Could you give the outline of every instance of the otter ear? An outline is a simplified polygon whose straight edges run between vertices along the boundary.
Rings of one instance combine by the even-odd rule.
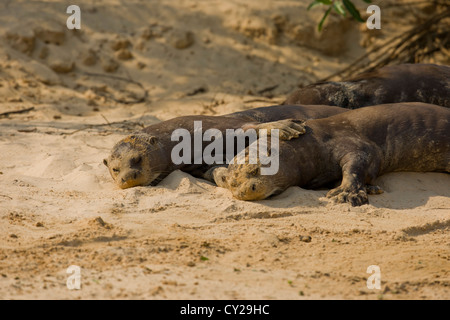
[[[107,159],[103,159],[103,164],[108,167],[108,163]]]
[[[250,171],[249,174],[249,175],[254,176],[256,176],[260,174],[260,170],[259,167],[256,167]],[[270,148],[269,151],[270,153]]]
[[[158,139],[157,137],[152,136],[149,138],[149,142],[151,145],[155,145],[157,143]]]

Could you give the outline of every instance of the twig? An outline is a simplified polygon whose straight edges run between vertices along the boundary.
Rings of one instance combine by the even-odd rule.
[[[129,100],[119,99],[115,98],[112,94],[108,94],[97,92],[97,94],[106,98],[108,98],[118,103],[127,104],[135,104],[145,102],[147,97],[147,91],[145,91],[145,93],[144,97],[137,99],[133,100]]]
[[[133,80],[133,79],[117,76],[106,74],[96,73],[86,72],[82,72],[82,74],[90,76],[98,77],[102,77],[109,78],[122,81],[129,82],[133,83],[143,88],[142,84],[139,82]]]
[[[141,88],[144,92],[144,96],[141,98],[133,100],[129,100],[117,99],[112,95],[110,94],[106,94],[97,92],[97,94],[104,97],[109,98],[116,102],[124,104],[134,104],[141,103],[146,101],[148,97],[148,93],[147,91],[141,83],[130,78],[128,78],[117,76],[105,74],[95,73],[86,72],[82,72],[82,74],[89,76],[98,77],[110,78],[111,79],[122,81],[135,84],[136,85]]]
[[[278,84],[273,86],[267,87],[256,92],[261,95],[264,93],[272,91],[278,87],[279,86]]]
[[[100,114],[107,123],[110,127],[111,125],[111,124],[106,117],[102,114]]]
[[[372,49],[343,69],[329,76],[318,81],[319,82],[324,82],[337,77],[342,79],[353,76],[356,72],[361,73],[367,72],[384,66],[393,61],[399,60],[403,62],[416,62],[418,55],[418,49],[424,41],[427,41],[433,33],[430,29],[438,24],[443,19],[450,16],[450,8],[443,12],[430,18],[422,24],[414,27],[402,34],[389,39],[382,44]],[[423,56],[428,55],[446,46],[445,43],[440,45],[440,48],[428,51],[429,52],[423,52]],[[377,53],[384,48],[386,49],[367,62],[362,61]],[[450,41],[446,39],[447,43]]]
[[[111,126],[117,124],[125,124],[137,126],[144,128],[144,125],[141,123],[134,122],[130,122],[126,120],[122,121],[114,122],[110,122],[102,124],[97,124],[87,125],[83,128],[78,129],[74,131],[66,133],[61,133],[61,135],[71,135],[84,130],[91,129],[98,127]]]
[[[0,114],[0,118],[8,117],[9,115],[14,114],[20,114],[29,112],[34,110],[34,107],[30,107],[30,108],[23,109],[21,110],[5,112]]]
[[[247,103],[261,102],[270,103],[276,103],[277,100],[280,100],[280,102],[283,102],[279,99],[260,99],[256,98],[256,99],[245,100],[242,102]]]
[[[391,3],[384,6],[384,8],[398,7],[412,5],[430,4],[439,5],[443,5],[441,6],[449,5],[450,2],[448,0],[446,1],[444,0],[443,2],[435,0],[427,0],[425,1],[408,2],[400,3]]]
[[[191,92],[187,93],[186,96],[192,96],[203,93],[207,92],[207,89],[203,87],[200,87],[196,89]]]

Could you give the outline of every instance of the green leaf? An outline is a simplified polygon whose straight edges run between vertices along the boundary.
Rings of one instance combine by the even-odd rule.
[[[351,1],[347,0],[343,0],[343,2],[346,8],[355,19],[360,22],[365,22],[361,17],[359,12]]]
[[[371,0],[362,0],[367,3],[372,3]]]
[[[313,1],[312,4],[311,2],[307,8],[307,10],[309,10],[315,6],[321,4],[320,2],[316,0],[317,1]]]
[[[318,26],[319,33],[322,30],[323,24],[330,12],[331,12],[332,8],[331,6],[325,13],[320,22]]]
[[[307,10],[309,10],[314,7],[320,4],[331,5],[332,3],[332,1],[330,0],[316,0],[309,4],[309,7],[308,5]]]
[[[346,16],[346,12],[343,5],[341,1],[337,1],[333,3],[333,7],[337,13],[338,13],[343,16]]]
[[[331,0],[316,0],[309,4],[309,7],[308,5],[307,10],[309,10],[314,7],[320,4],[328,5],[332,5],[333,3],[333,1]]]

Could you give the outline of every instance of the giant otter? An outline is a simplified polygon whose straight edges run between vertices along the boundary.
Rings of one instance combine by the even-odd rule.
[[[354,109],[366,106],[402,102],[421,102],[433,104],[450,108],[450,66],[427,64],[403,64],[387,66],[371,72],[364,73],[340,82],[325,82],[312,84],[294,91],[282,104],[332,105],[350,109]]]
[[[246,200],[260,200],[281,192],[291,186],[298,186],[312,189],[326,186],[330,183],[342,179],[340,186],[328,192],[327,197],[332,198],[335,202],[342,203],[348,202],[355,207],[369,202],[367,193],[381,193],[381,188],[371,185],[378,176],[392,171],[437,172],[450,172],[450,109],[423,103],[400,103],[366,107],[321,119],[309,120],[304,123],[306,133],[298,138],[290,141],[280,141],[279,150],[279,171],[273,175],[261,175],[261,164],[231,164],[226,168],[213,168],[211,173],[217,185],[230,189],[235,198]]]

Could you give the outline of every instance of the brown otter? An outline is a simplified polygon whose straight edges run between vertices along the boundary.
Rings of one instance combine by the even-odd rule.
[[[279,171],[274,175],[261,175],[261,164],[231,164],[226,168],[214,168],[212,174],[217,185],[230,189],[236,198],[244,200],[260,200],[281,192],[291,186],[297,186],[314,189],[342,179],[340,186],[328,192],[327,197],[339,203],[349,202],[355,207],[369,202],[367,194],[383,192],[380,188],[371,185],[378,176],[392,171],[437,172],[450,172],[450,109],[423,103],[399,103],[367,107],[340,114],[323,119],[309,120],[304,123],[306,133],[299,138],[289,141],[280,141],[279,150]]]
[[[450,66],[427,64],[403,64],[399,65],[387,66],[371,72],[364,73],[341,82],[328,82],[316,83],[297,90],[290,95],[283,104],[332,105],[350,109],[354,109],[366,106],[390,103],[409,102],[421,102],[433,104],[450,108]]]
[[[202,121],[203,129],[215,128],[224,133],[228,129],[280,129],[280,139],[289,139],[297,137],[302,133],[303,127],[294,121],[281,119],[288,119],[305,120],[313,118],[321,118],[349,111],[342,108],[330,106],[291,106],[285,105],[257,108],[221,116],[189,116],[179,117],[146,127],[140,132],[124,138],[115,145],[109,157],[103,161],[109,169],[111,176],[119,187],[124,188],[156,184],[171,172],[178,169],[192,174],[199,177],[204,177],[204,173],[212,166],[203,162],[198,164],[193,161],[188,164],[173,164],[171,157],[171,152],[178,142],[171,139],[172,133],[177,129],[182,128],[187,129],[192,136],[194,132],[194,121]],[[203,151],[209,143],[202,142]],[[237,150],[232,156],[236,154]]]

